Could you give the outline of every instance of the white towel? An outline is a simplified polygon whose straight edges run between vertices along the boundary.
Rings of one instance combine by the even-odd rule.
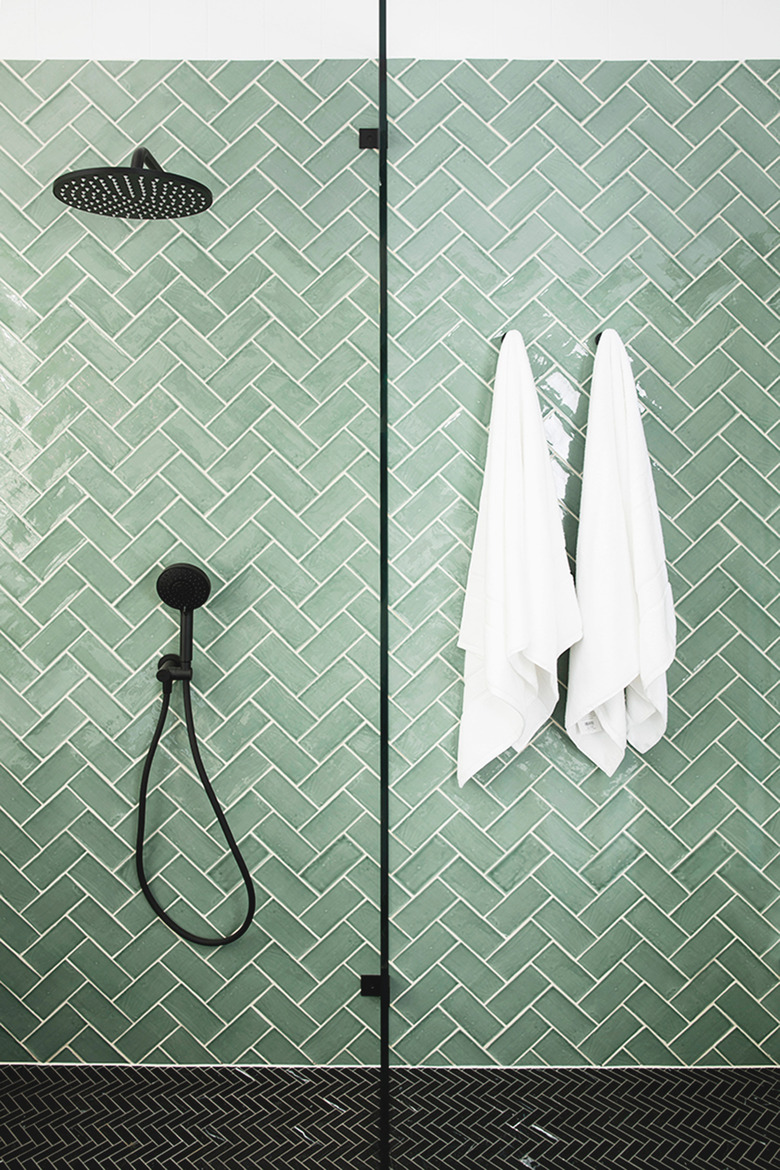
[[[612,775],[624,756],[627,741],[642,753],[662,738],[667,722],[666,672],[675,654],[675,617],[652,475],[629,358],[616,332],[608,328],[598,342],[590,398],[576,562],[577,592],[583,624],[583,638],[571,650],[565,727],[576,746],[608,775]]]
[[[506,333],[498,360],[482,491],[458,645],[466,650],[464,696],[458,748],[458,778],[460,785],[510,745],[521,751],[553,711],[558,695],[556,664],[557,656],[580,636],[581,629],[574,585],[566,554],[562,526],[539,403],[522,337],[516,330]]]

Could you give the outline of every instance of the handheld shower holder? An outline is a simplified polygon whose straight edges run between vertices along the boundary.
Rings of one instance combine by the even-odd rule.
[[[183,664],[180,656],[175,654],[167,654],[159,659],[156,677],[162,684],[164,694],[171,694],[173,681],[191,680],[193,675],[191,666]]]

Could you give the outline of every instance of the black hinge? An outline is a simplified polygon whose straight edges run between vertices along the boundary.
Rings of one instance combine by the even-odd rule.
[[[381,997],[382,979],[380,974],[372,975],[361,975],[361,987],[360,992],[361,996]]]
[[[379,145],[379,128],[359,128],[359,149],[378,149]]]

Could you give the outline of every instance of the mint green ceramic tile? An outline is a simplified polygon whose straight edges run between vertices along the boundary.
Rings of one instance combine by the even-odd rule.
[[[273,526],[278,565],[285,559],[327,630],[314,642],[317,630],[257,572],[238,604],[225,608],[213,597],[198,629],[214,650],[197,677],[216,702],[198,710],[204,758],[221,777],[254,737],[268,755],[253,750],[247,797],[232,803],[237,832],[252,833],[269,806],[249,792],[278,763],[299,782],[317,773],[317,761],[288,739],[266,734],[255,697],[270,678],[262,646],[272,621],[282,639],[275,660],[281,677],[301,690],[322,678],[310,698],[317,715],[291,700],[277,712],[283,724],[300,708],[307,728],[320,716],[323,752],[331,752],[345,732],[371,736],[377,708],[373,687],[340,713],[339,692],[375,669],[374,657],[345,666],[344,650],[355,643],[355,618],[334,621],[342,578],[322,586],[367,540],[377,512],[369,473],[342,478],[366,446],[357,431],[337,448],[328,442],[361,408],[357,395],[374,395],[374,380],[356,382],[342,409],[313,416],[307,436],[298,428],[316,405],[296,381],[329,355],[312,387],[326,397],[374,358],[372,296],[344,300],[373,270],[359,250],[327,277],[313,262],[328,264],[347,227],[357,246],[374,228],[374,209],[361,158],[328,183],[322,144],[334,134],[342,141],[366,99],[349,81],[362,64],[347,64],[327,83],[325,65],[317,74],[322,93],[285,66],[148,62],[117,70],[98,63],[44,63],[36,69],[37,91],[24,91],[8,76],[7,101],[33,94],[6,129],[18,133],[17,161],[6,176],[5,197],[34,205],[30,227],[13,211],[6,224],[18,233],[3,268],[19,289],[35,285],[28,305],[10,300],[5,366],[35,393],[24,426],[21,392],[8,394],[8,407],[19,436],[7,452],[29,479],[6,482],[6,498],[30,518],[29,583],[8,570],[9,589],[23,592],[25,609],[8,616],[8,629],[26,642],[27,662],[48,674],[23,680],[40,713],[22,699],[16,731],[54,762],[45,808],[25,818],[35,835],[6,833],[12,855],[31,861],[30,846],[40,849],[32,875],[45,885],[71,846],[71,875],[58,891],[102,897],[134,934],[149,920],[108,869],[127,849],[111,829],[129,806],[111,797],[118,779],[131,802],[139,779],[126,747],[140,755],[151,728],[134,712],[154,694],[154,679],[127,678],[128,669],[144,668],[168,633],[144,628],[155,601],[152,579],[141,595],[132,586],[170,556],[217,562],[235,576],[269,543],[254,519],[276,492],[293,527]],[[88,235],[76,217],[51,203],[47,188],[58,169],[116,154],[116,161],[163,123],[151,147],[171,168],[206,178],[209,159],[220,153],[219,215],[192,225],[146,225],[129,235],[124,225],[96,223]],[[116,1035],[97,993],[81,1005],[89,1021],[80,1050],[83,1058],[198,1060],[268,1058],[253,1049],[270,1025],[228,1031],[250,1001],[241,998],[204,1028],[200,970],[173,964],[181,981],[162,1030],[142,1031],[139,1022],[166,992],[159,965],[171,942],[152,927],[142,948],[129,942],[123,963],[137,985],[148,972],[157,987],[152,999],[134,1001],[115,1051],[104,1044]],[[318,927],[325,931],[337,920],[340,884],[376,841],[364,834],[349,841],[348,857],[335,866],[326,855],[317,891],[279,863],[263,865],[279,910],[267,916],[287,946],[295,930],[304,948],[318,941],[296,918],[315,898],[334,893]],[[173,815],[165,884],[173,903],[178,882],[206,909],[215,902],[214,885],[199,871],[213,847],[193,823]],[[298,825],[280,834],[266,816],[267,843],[249,840],[250,864],[261,867],[272,845],[284,859],[303,853],[302,866],[328,853],[334,829],[313,805]],[[86,900],[79,905],[63,956],[94,936],[92,956],[77,969],[119,987],[107,954],[131,938]],[[323,450],[298,501],[284,500],[290,475],[266,476],[270,443],[279,447],[289,473]],[[290,181],[272,162],[295,159],[297,201],[313,201],[311,218],[272,197],[272,183]],[[59,749],[69,738],[82,746],[95,770],[82,768],[68,793]],[[251,384],[269,368],[269,355],[279,363],[264,387],[280,394],[279,426],[257,429],[270,400]],[[23,778],[36,756],[21,741],[4,745],[3,759]],[[39,1033],[28,1055],[59,1058],[59,1033]],[[317,1058],[334,1058],[347,1036],[322,1031]],[[329,540],[318,557],[318,537],[295,516],[324,492],[308,519]],[[47,139],[28,169],[23,143],[33,131]],[[9,645],[6,676],[19,686],[26,670]],[[252,296],[269,279],[276,323]],[[355,911],[374,892],[345,883]],[[180,731],[165,738],[165,750],[176,756],[186,745]],[[328,792],[332,799],[352,777],[355,757]],[[364,505],[360,529],[334,521]],[[286,1060],[308,1059],[277,1032]],[[360,1051],[365,1024],[356,1020],[348,1037]],[[362,351],[346,343],[344,333],[363,330]],[[373,630],[377,608],[354,611]],[[350,796],[346,824],[364,807]],[[376,793],[368,784],[359,798],[373,808]],[[37,790],[46,789],[45,766],[35,772]],[[308,822],[318,850],[299,835]],[[326,950],[318,959],[318,979],[325,979]],[[298,655],[304,643],[316,670]],[[258,971],[256,995],[269,984]],[[291,312],[296,296],[306,320]],[[253,210],[265,200],[266,222]],[[295,249],[312,244],[308,261]],[[309,329],[308,349],[296,339]],[[267,156],[267,177],[256,167]],[[250,256],[261,245],[264,263]],[[297,563],[312,552],[307,571]]]
[[[543,62],[399,64],[391,189],[394,401],[393,551],[394,787],[415,808],[413,841],[398,831],[398,969],[422,985],[441,960],[463,1019],[417,1006],[412,1032],[396,1034],[399,1059],[414,1062],[758,1062],[771,1058],[772,968],[755,956],[776,945],[776,922],[763,911],[777,876],[772,712],[775,578],[774,483],[776,272],[767,258],[777,249],[774,71],[727,63],[548,63]],[[175,628],[148,622],[154,572],[169,554],[210,563],[229,587],[255,561],[245,589],[216,593],[198,627],[209,643],[206,757],[234,784],[251,786],[234,808],[273,898],[258,953],[258,995],[285,987],[269,1022],[253,1013],[251,991],[228,997],[247,960],[218,955],[226,992],[218,1030],[207,1039],[181,997],[153,1035],[135,1031],[161,998],[137,999],[127,1040],[108,1047],[110,1023],[94,997],[84,1032],[68,1035],[68,1014],[24,1052],[53,1060],[69,1045],[85,1059],[282,1061],[367,1059],[374,1033],[338,1008],[333,973],[376,929],[360,916],[374,886],[347,879],[377,849],[373,784],[345,790],[363,760],[375,768],[375,620],[376,467],[359,454],[377,441],[361,412],[375,409],[373,160],[355,155],[354,125],[376,82],[370,65],[143,62],[125,69],[71,62],[38,65],[31,90],[5,70],[9,140],[50,127],[38,157],[17,151],[4,193],[31,212],[6,204],[4,273],[43,320],[28,347],[14,315],[3,359],[38,401],[14,398],[12,465],[36,489],[5,533],[25,571],[11,591],[28,623],[45,625],[21,653],[8,641],[7,676],[41,710],[37,746],[51,751],[50,778],[14,727],[2,759],[49,801],[49,820],[31,820],[41,841],[8,822],[15,854],[42,883],[59,840],[85,852],[70,863],[94,897],[85,856],[128,857],[111,828],[113,784],[131,799],[150,720],[134,714],[154,691],[118,672],[144,669]],[[585,424],[593,335],[608,322],[629,338],[649,405],[644,428],[655,464],[681,628],[671,707],[674,739],[653,749],[648,770],[634,752],[610,789],[556,730],[457,791],[453,776],[462,653],[454,647],[483,460],[497,337],[510,321],[541,342],[537,375],[564,370]],[[187,226],[99,224],[87,235],[75,215],[48,206],[50,172],[117,147],[122,139],[141,140],[164,122],[157,148],[182,171],[205,177],[213,159],[214,211]],[[121,928],[86,902],[29,957],[44,975],[72,955],[75,969],[118,992],[126,979],[162,987],[167,938],[123,907]],[[91,763],[69,793],[95,810],[62,829],[58,800],[64,735]],[[546,1019],[514,992],[516,977],[531,958],[554,989]],[[588,994],[607,1030],[580,1034],[570,1008]],[[294,1023],[303,998],[335,1015],[308,1034]],[[82,141],[58,122],[57,110],[80,92],[93,106],[75,112]],[[180,985],[197,999],[216,994],[191,967],[173,965]],[[169,857],[182,879],[207,843],[184,832],[190,857]],[[255,696],[290,695],[267,724]],[[115,681],[116,695],[84,680],[83,664]],[[81,722],[46,737],[48,710]],[[352,916],[339,926],[339,891],[346,880]],[[488,1000],[501,1004],[501,1032],[490,1033]],[[695,1030],[676,1033],[671,997]],[[294,785],[304,786],[313,809],[302,820]],[[13,938],[22,951],[33,941],[21,918]],[[291,791],[264,802],[278,772]],[[106,952],[125,947],[121,976]],[[256,667],[239,667],[247,638]],[[251,750],[251,780],[235,765]],[[305,967],[284,952],[292,938]],[[93,721],[108,740],[90,741]]]
[[[555,63],[541,75],[538,81],[544,91],[550,94],[576,119],[583,120],[598,107],[598,102],[564,65]]]
[[[738,152],[731,137],[709,137],[736,109],[733,96],[717,85],[733,68],[722,64],[699,76],[694,66],[665,71],[642,63],[571,69],[533,64],[523,105],[554,140],[552,146],[569,152],[593,187],[550,174],[555,155],[548,148],[526,160],[533,174],[512,172],[501,154],[473,152],[511,187],[500,204],[506,235],[492,247],[478,220],[455,219],[462,234],[447,246],[448,260],[467,262],[470,247],[483,274],[473,293],[453,301],[447,283],[428,291],[456,309],[463,322],[448,330],[447,345],[462,365],[452,376],[458,403],[486,423],[485,399],[496,356],[485,362],[478,340],[484,296],[499,305],[505,320],[521,322],[527,337],[543,335],[550,355],[568,334],[584,345],[598,328],[597,320],[621,305],[620,327],[636,338],[634,350],[648,368],[640,378],[653,401],[668,402],[668,413],[645,422],[650,449],[666,474],[661,500],[683,529],[666,524],[672,560],[679,555],[684,577],[674,577],[684,622],[682,668],[671,675],[690,714],[689,725],[675,739],[685,750],[654,749],[654,772],[638,771],[630,792],[615,790],[603,813],[584,817],[584,829],[600,852],[583,851],[578,840],[578,792],[607,797],[588,771],[562,764],[560,742],[540,737],[545,757],[563,777],[579,777],[570,799],[537,770],[514,790],[506,786],[510,813],[484,826],[505,852],[488,873],[506,899],[490,911],[490,921],[526,940],[525,946],[511,938],[486,957],[486,966],[506,979],[506,989],[491,1000],[511,1019],[513,982],[519,965],[551,944],[542,928],[557,930],[557,947],[567,964],[544,969],[559,987],[551,1053],[577,1053],[577,1059],[624,1063],[629,1058],[655,1064],[705,1060],[719,1036],[718,1017],[708,1017],[698,1043],[687,1035],[678,1053],[667,1046],[686,1026],[666,1002],[686,983],[686,976],[642,938],[661,946],[664,956],[676,951],[693,988],[688,1011],[703,1012],[728,985],[706,983],[729,932],[724,919],[711,931],[706,922],[730,900],[731,885],[713,873],[729,864],[746,895],[759,900],[768,890],[738,858],[747,846],[744,824],[730,820],[730,797],[718,788],[730,770],[738,741],[751,756],[750,768],[765,776],[770,760],[756,738],[736,729],[751,718],[745,706],[751,690],[734,690],[733,709],[717,698],[745,668],[724,651],[732,638],[737,611],[754,626],[751,646],[773,642],[772,626],[744,601],[752,586],[744,579],[712,577],[733,553],[738,522],[765,565],[770,556],[765,518],[773,512],[773,489],[764,478],[775,464],[770,451],[758,442],[768,462],[755,472],[747,449],[716,438],[737,419],[713,392],[751,362],[763,387],[776,376],[771,360],[741,334],[724,350],[723,344],[734,328],[724,315],[723,300],[731,295],[734,317],[773,338],[774,327],[766,316],[766,291],[773,283],[752,247],[767,248],[766,221],[747,215],[740,227],[736,210],[726,222],[711,219],[734,198],[732,185],[711,181]],[[426,797],[426,783],[447,794],[454,764],[444,776],[419,769],[434,740],[410,739],[400,722],[395,742],[405,757],[396,761],[396,792],[413,792],[433,831],[445,831],[462,858],[435,860],[432,843],[417,846],[417,860],[431,853],[422,886],[402,913],[407,928],[413,928],[415,900],[422,907],[426,880],[444,863],[452,873],[476,874],[457,888],[462,897],[478,897],[481,842],[458,841],[458,819],[466,817],[474,824],[478,802],[510,770],[508,755],[486,772],[481,785],[468,784],[452,802],[457,814]],[[415,629],[433,628],[434,615],[423,611],[415,623],[410,606],[436,563],[448,565],[447,530],[437,528],[432,517],[417,531],[414,512],[425,518],[426,481],[407,476],[394,486],[399,528],[395,563],[407,579],[396,578],[394,611],[413,627],[404,644],[413,645]],[[601,259],[603,278],[585,285],[592,317],[579,318],[568,292],[544,294],[551,280],[516,281],[517,264],[539,259],[552,267],[564,285],[578,287],[577,258],[585,244]],[[574,1038],[564,1023],[565,1005],[580,997],[578,971],[588,979],[598,1016],[607,1016],[608,1030]],[[397,294],[416,319],[432,307],[414,303],[415,278],[435,257],[409,247],[409,238],[399,230],[394,248],[406,263]],[[414,428],[397,425],[407,444],[394,455],[402,468],[416,469],[415,453],[436,449],[438,420],[416,410]],[[409,1038],[409,1060],[441,1062],[442,1037],[432,1018],[422,1017]],[[395,694],[424,697],[429,659],[403,659],[401,646],[396,655],[408,667]],[[431,127],[423,117],[439,82],[433,77],[415,91],[416,104],[406,110],[406,123],[422,138]],[[529,779],[534,791],[552,798],[560,821],[526,819],[522,797]],[[415,375],[427,385],[426,356],[408,352],[394,360],[400,383],[416,388]],[[551,114],[548,93],[566,105],[564,86],[579,95],[577,78],[587,78],[592,105],[572,103],[566,119]],[[479,491],[456,460],[448,462],[448,485],[474,504]],[[594,134],[600,126],[619,146],[588,157],[579,127]],[[750,390],[740,398],[735,384],[728,396],[743,419],[748,398],[771,428],[764,397]],[[627,165],[645,178],[652,172],[654,197],[641,200],[641,185],[617,191]],[[462,125],[472,128],[472,117],[490,121],[489,107],[462,96]],[[524,1044],[491,1044],[489,1054],[508,1063],[524,1059]],[[436,170],[422,178],[429,222],[436,214]],[[442,654],[456,634],[458,606],[431,651]],[[463,431],[462,447],[482,466],[483,440]],[[440,742],[439,755],[453,759],[454,744],[433,721],[429,731]],[[767,191],[747,165],[743,182],[762,203]],[[743,1041],[734,1041],[729,1051],[744,1060],[755,1042],[743,1029]],[[627,987],[621,987],[614,963],[628,953],[630,974]],[[596,929],[579,962],[579,929],[588,921]],[[534,210],[544,219],[546,232],[518,226]],[[524,203],[519,183],[537,184],[537,200]],[[643,1027],[622,1005],[637,993],[633,1006],[642,1006]],[[550,186],[562,189],[578,206],[567,212]],[[544,900],[544,881],[572,917]],[[740,291],[753,280],[764,289],[753,302]],[[574,378],[578,391],[590,371],[582,362]],[[709,92],[709,100],[694,114],[685,95],[696,101]],[[733,231],[747,233],[744,250],[734,249]],[[680,397],[667,397],[669,390],[691,376]],[[440,196],[447,207],[457,198],[450,185]],[[691,227],[705,229],[693,254]],[[722,823],[730,823],[728,839],[712,837]],[[515,116],[513,109],[493,120],[490,130]],[[578,872],[567,891],[564,878],[571,863]],[[763,150],[767,139],[755,134],[752,151]],[[422,534],[429,535],[431,559],[424,558]],[[534,1052],[540,1053],[546,1041],[534,1032]],[[630,226],[621,231],[616,222],[630,211]],[[655,151],[662,151],[666,168],[655,166]],[[694,931],[691,943],[674,920]],[[457,442],[462,432],[447,427],[448,438]],[[436,601],[440,613],[448,612],[449,599]],[[414,852],[402,872],[414,874]],[[475,1022],[472,1053],[481,1045]],[[689,77],[685,87],[677,88],[678,73]],[[469,519],[464,541],[471,540],[473,518]],[[449,180],[458,179],[454,168],[445,164]],[[463,560],[453,576],[463,583]],[[633,930],[616,924],[626,914]],[[411,208],[420,195],[404,193]],[[457,695],[450,712],[455,723],[458,711]],[[730,618],[719,609],[734,604]],[[592,895],[594,879],[604,894]],[[426,1025],[430,1027],[428,1047],[423,1043]],[[742,928],[759,930],[756,919]],[[646,897],[638,902],[636,881]],[[759,735],[769,729],[759,718]],[[729,527],[718,526],[729,513]],[[679,777],[678,797],[671,787]],[[419,931],[427,930],[422,912]],[[539,313],[538,302],[552,321]]]

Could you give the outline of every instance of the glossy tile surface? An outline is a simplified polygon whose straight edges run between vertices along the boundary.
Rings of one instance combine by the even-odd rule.
[[[780,107],[778,62],[470,62],[394,62],[391,96],[392,400],[393,790],[394,948],[397,970],[394,1051],[399,1064],[775,1064],[780,1058],[780,818],[777,535],[780,344]],[[671,671],[669,735],[643,758],[632,751],[609,781],[562,734],[559,712],[521,756],[508,751],[459,791],[454,772],[463,659],[456,642],[486,448],[491,388],[500,337],[510,327],[523,331],[542,400],[570,551],[574,551],[589,386],[597,333],[609,325],[618,329],[632,356],[663,522],[679,624],[679,653]]]
[[[356,120],[371,120],[375,69],[362,63],[24,62],[0,67],[3,126],[0,303],[2,404],[0,621],[3,861],[3,1060],[106,1062],[352,1064],[376,1061],[375,1004],[359,998],[359,975],[376,963],[376,693],[375,158],[357,150]],[[184,560],[207,568],[213,595],[195,617],[194,707],[204,760],[256,881],[259,911],[250,932],[224,952],[192,948],[155,921],[138,892],[133,855],[139,770],[158,713],[157,657],[177,644],[177,615],[159,605],[154,582],[162,565]],[[153,774],[147,864],[159,899],[195,933],[226,933],[242,918],[244,895],[191,769],[182,721],[170,722]],[[52,198],[49,185],[60,171],[126,160],[142,141],[168,170],[199,178],[215,190],[214,210],[193,219],[142,224],[73,213]]]

